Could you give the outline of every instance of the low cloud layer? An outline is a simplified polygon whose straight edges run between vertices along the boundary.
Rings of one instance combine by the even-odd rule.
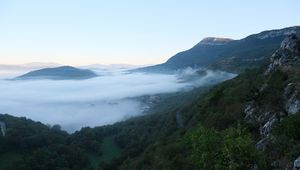
[[[219,72],[208,72],[200,78],[190,80],[188,81],[183,81],[184,78],[196,74],[196,72],[188,71],[186,73],[170,75],[156,74],[147,74],[137,73],[129,74],[122,72],[117,72],[91,79],[85,80],[62,80],[58,81],[52,80],[34,80],[18,81],[0,80],[0,113],[6,113],[18,116],[25,116],[34,120],[40,121],[47,124],[60,124],[62,128],[70,132],[77,130],[85,126],[97,126],[114,123],[121,120],[134,116],[140,115],[142,112],[141,108],[142,104],[138,101],[131,98],[141,96],[162,93],[169,93],[174,92],[195,86],[203,85],[211,81],[222,81],[232,77],[235,75]]]

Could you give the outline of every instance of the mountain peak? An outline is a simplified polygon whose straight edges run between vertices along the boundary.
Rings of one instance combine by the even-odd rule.
[[[203,39],[196,45],[223,45],[233,40],[234,39],[227,38],[211,37],[207,37]]]

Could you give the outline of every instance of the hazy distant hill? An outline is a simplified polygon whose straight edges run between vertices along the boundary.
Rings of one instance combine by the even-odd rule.
[[[137,69],[139,71],[153,71],[151,72],[167,71],[185,68],[186,67],[204,67],[214,69],[222,70],[232,72],[240,72],[247,68],[252,68],[257,66],[268,62],[268,58],[275,50],[279,48],[280,44],[285,37],[290,34],[293,33],[300,35],[300,26],[295,26],[282,29],[266,31],[256,34],[251,35],[245,38],[238,40],[233,40],[225,38],[218,38],[212,37],[206,38],[201,41],[189,50],[181,52],[175,55],[165,62],[165,63],[153,66]]]
[[[31,62],[33,63],[19,64],[20,65],[15,64],[11,65],[12,64],[0,64],[0,70],[22,70],[39,69],[53,67],[57,67],[61,66],[60,64],[56,63],[49,63],[35,62]]]
[[[97,76],[97,74],[90,70],[86,69],[79,69],[74,67],[68,66],[60,66],[62,67],[48,68],[42,69],[30,72],[20,76],[15,79],[60,79],[58,80],[65,79],[87,79],[92,78]]]

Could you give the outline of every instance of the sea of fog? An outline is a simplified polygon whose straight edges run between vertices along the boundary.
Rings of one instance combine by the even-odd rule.
[[[0,75],[0,113],[5,114],[5,113],[16,116],[24,116],[33,120],[52,125],[57,124],[61,125],[62,129],[72,132],[86,126],[94,127],[113,123],[135,116],[143,114],[143,103],[140,102],[137,97],[147,95],[153,95],[163,93],[170,93],[188,89],[194,87],[222,81],[236,76],[228,73],[208,71],[206,75],[201,76],[191,69],[176,74],[157,74],[129,73],[124,70],[95,70],[100,76],[95,78],[84,80],[17,80],[19,81],[8,80],[7,71],[4,77]]]

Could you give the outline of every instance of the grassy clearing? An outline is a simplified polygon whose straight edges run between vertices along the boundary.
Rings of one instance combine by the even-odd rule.
[[[89,154],[89,159],[92,165],[95,169],[98,167],[99,163],[109,163],[112,159],[117,157],[121,154],[121,150],[116,144],[114,141],[112,136],[110,136],[105,138],[104,137],[101,147],[101,153],[103,154],[99,155],[93,154]]]

